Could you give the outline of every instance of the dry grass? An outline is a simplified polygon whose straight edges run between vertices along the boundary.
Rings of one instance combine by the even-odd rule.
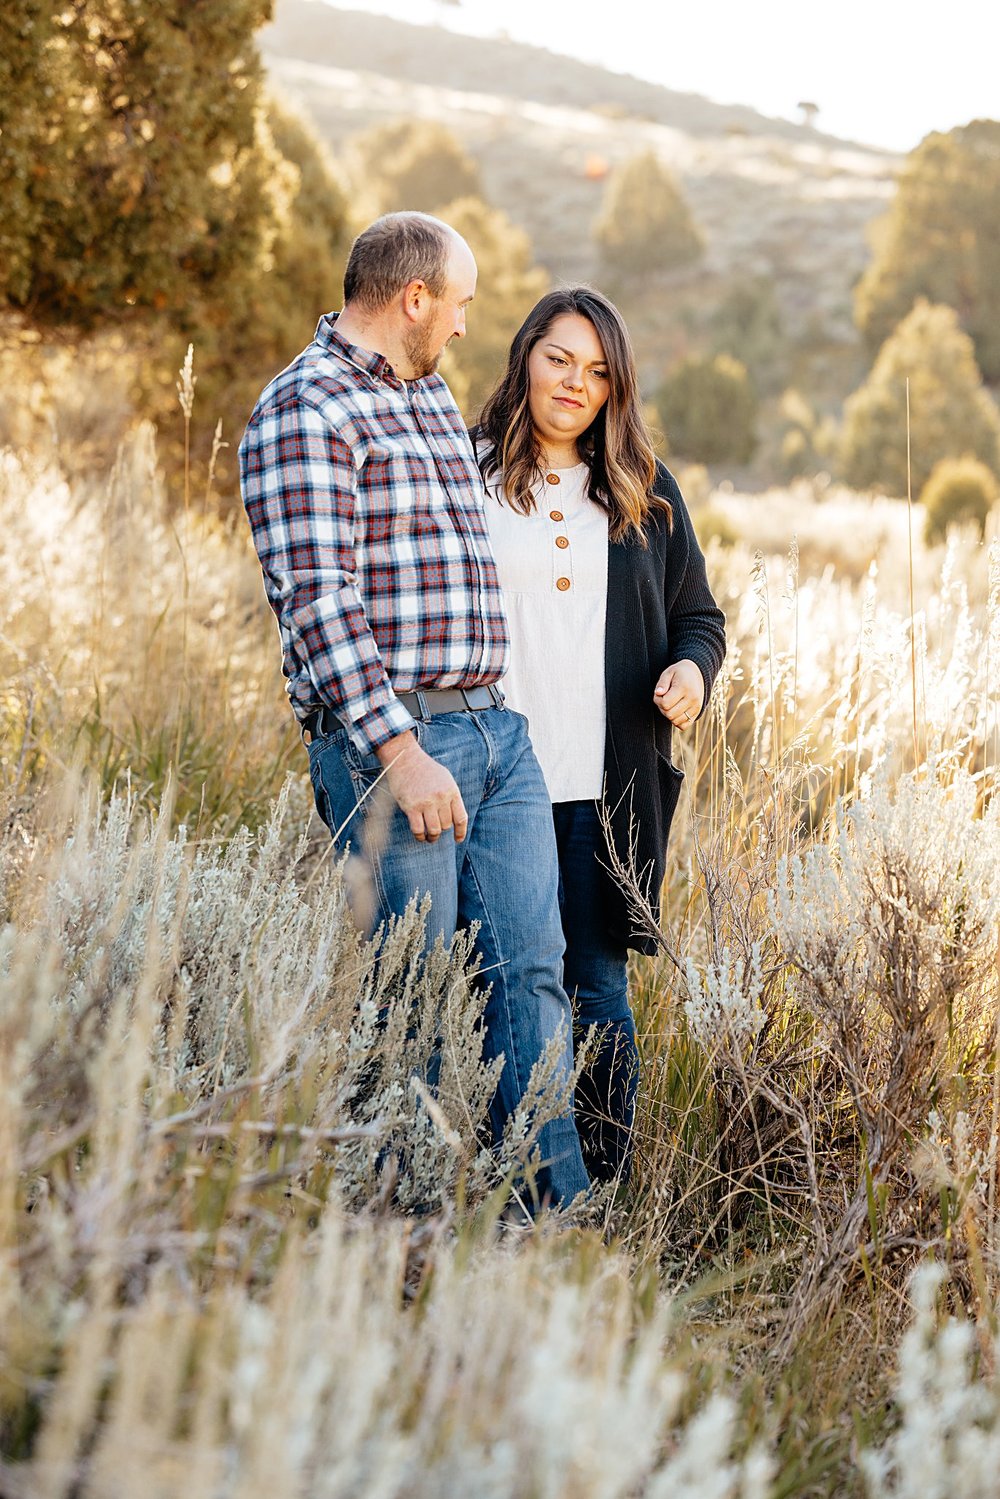
[[[662,956],[634,968],[643,1071],[635,1182],[580,1222],[554,1220],[528,1236],[503,1222],[512,1184],[530,1174],[535,1133],[559,1096],[542,1068],[537,1095],[495,1159],[480,1143],[492,1078],[477,1054],[478,993],[465,972],[466,947],[419,962],[420,913],[401,921],[378,967],[349,922],[343,870],[307,846],[309,792],[276,676],[276,644],[246,539],[195,491],[179,515],[165,504],[149,432],[141,432],[104,483],[66,482],[56,460],[6,452],[0,460],[3,713],[0,864],[0,1489],[12,1495],[368,1495],[627,1496],[915,1493],[918,1432],[958,1493],[985,1494],[998,1402],[992,1379],[997,1292],[997,915],[1000,854],[995,805],[999,563],[969,541],[916,559],[916,726],[902,550],[880,543],[879,575],[838,576],[837,551],[870,522],[868,502],[841,495],[828,513],[787,496],[765,507],[802,523],[799,547],[713,549],[710,564],[731,625],[730,655],[711,710],[680,750],[689,777],[665,907]],[[896,1437],[887,1413],[911,1270],[930,1255],[948,1272],[902,1342]]]

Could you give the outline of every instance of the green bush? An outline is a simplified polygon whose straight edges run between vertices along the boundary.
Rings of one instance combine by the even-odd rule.
[[[906,159],[893,204],[876,229],[876,254],[857,287],[855,308],[857,321],[871,348],[879,347],[920,296],[954,307],[975,344],[977,360],[988,381],[1000,380],[1000,197],[1000,121],[979,120],[946,133],[931,133]]]
[[[731,462],[742,463],[750,460],[756,447],[757,398],[745,367],[729,355],[721,354],[709,359],[694,355],[686,358],[667,376],[656,396],[656,409],[672,452],[703,463]]]
[[[978,527],[981,540],[985,534],[986,521],[997,497],[998,489],[996,475],[984,464],[970,455],[959,459],[944,459],[936,465],[921,493],[920,499],[925,511],[925,538],[929,545],[944,540],[951,526],[975,522]]]
[[[177,469],[177,455],[170,449],[181,433],[175,386],[176,374],[189,341],[194,344],[198,385],[192,438],[196,454],[206,454],[217,419],[222,419],[227,447],[218,458],[218,486],[221,492],[236,488],[236,446],[261,388],[310,341],[320,315],[341,305],[343,272],[350,241],[347,195],[334,164],[308,124],[284,106],[271,102],[258,128],[265,132],[280,166],[284,195],[266,264],[237,278],[230,301],[205,307],[195,302],[184,312],[133,331],[130,343],[140,366],[135,389],[141,411],[157,422],[169,468]]]
[[[465,238],[477,260],[479,275],[476,296],[469,310],[467,336],[451,344],[442,368],[465,415],[472,420],[504,370],[511,339],[532,305],[549,289],[548,274],[535,264],[530,238],[500,211],[490,207],[479,198],[468,197],[444,206],[441,216]]]
[[[348,236],[346,194],[321,146],[300,119],[266,100],[254,32],[271,14],[270,0],[101,0],[84,0],[61,8],[31,0],[9,0],[0,17],[0,197],[6,208],[0,224],[0,313],[16,339],[57,329],[53,344],[75,343],[78,384],[85,393],[92,374],[113,350],[124,375],[119,425],[147,416],[159,423],[170,470],[182,433],[174,384],[188,344],[194,343],[199,402],[192,436],[197,459],[208,455],[217,418],[225,424],[218,488],[233,486],[236,442],[261,386],[308,341],[320,313],[339,303]]]
[[[788,362],[788,344],[773,282],[769,277],[743,277],[733,283],[708,317],[709,348],[712,353],[726,353],[740,360],[746,367],[758,391],[767,393],[779,390]]]
[[[698,260],[704,251],[704,239],[675,178],[653,151],[648,151],[625,162],[611,176],[606,189],[602,211],[593,231],[600,257],[602,275],[615,286],[631,286],[647,276],[684,267]]]
[[[435,121],[399,120],[377,126],[358,137],[354,145],[360,189],[372,195],[372,210],[377,213],[411,210],[434,213],[455,199],[481,195],[480,169],[450,129]]]
[[[983,386],[970,337],[959,327],[957,315],[951,308],[919,301],[882,347],[867,381],[845,402],[841,457],[845,480],[854,488],[879,490],[898,497],[907,495],[907,380],[910,392],[912,492],[919,493],[938,461],[970,453],[991,468],[997,467],[1000,420],[995,404]]]
[[[838,438],[832,420],[821,417],[796,388],[790,387],[782,393],[778,406],[780,425],[776,461],[781,478],[786,481],[799,477],[813,475],[830,467],[837,445]]]
[[[270,253],[282,188],[275,171],[280,164],[260,127],[262,72],[253,34],[271,13],[267,0],[230,0],[225,6],[205,0],[82,0],[64,8],[29,0],[5,0],[0,26],[0,199],[5,203],[0,240],[0,300],[28,310],[34,321],[88,327],[184,311],[196,300],[229,297],[242,274],[264,266]]]

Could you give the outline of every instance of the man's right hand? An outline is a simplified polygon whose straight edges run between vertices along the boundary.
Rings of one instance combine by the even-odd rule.
[[[463,841],[467,831],[468,817],[460,791],[450,772],[421,748],[411,731],[395,737],[375,752],[386,771],[386,781],[395,800],[408,819],[414,837],[420,841],[436,841],[444,830],[453,828],[456,842]]]

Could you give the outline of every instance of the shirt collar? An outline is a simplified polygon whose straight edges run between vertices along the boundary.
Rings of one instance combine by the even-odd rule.
[[[332,312],[322,315],[317,326],[314,341],[338,355],[357,368],[368,374],[376,381],[381,381],[393,388],[402,389],[402,382],[387,359],[380,353],[352,344],[339,334],[336,327],[339,314]]]

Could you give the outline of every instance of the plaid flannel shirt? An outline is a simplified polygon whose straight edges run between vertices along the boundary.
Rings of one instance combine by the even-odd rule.
[[[313,343],[263,390],[239,449],[242,493],[270,604],[277,617],[289,698],[300,722],[319,706],[330,706],[346,724],[357,748],[371,751],[413,726],[413,719],[393,691],[490,684],[498,680],[507,666],[507,625],[483,509],[483,486],[467,433],[446,382],[438,375],[403,383],[383,356],[352,346],[335,331],[336,314],[321,317]]]

